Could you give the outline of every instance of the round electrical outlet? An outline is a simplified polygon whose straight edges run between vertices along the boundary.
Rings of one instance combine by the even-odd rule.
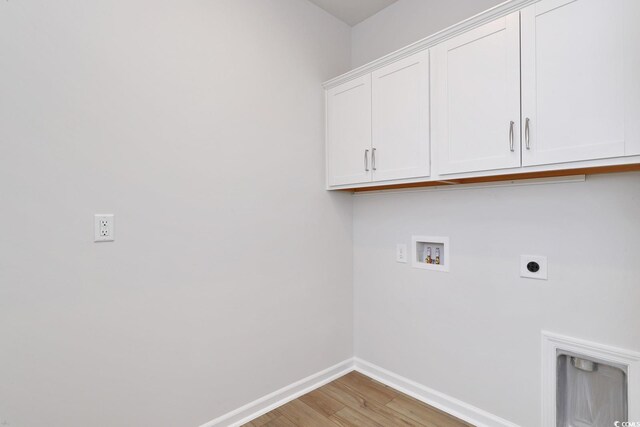
[[[537,262],[533,261],[532,261],[527,264],[527,269],[529,272],[536,273],[540,270],[540,266]]]

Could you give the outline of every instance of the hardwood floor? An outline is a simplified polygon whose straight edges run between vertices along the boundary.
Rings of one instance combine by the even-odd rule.
[[[244,425],[243,427],[342,427],[362,426],[383,427],[458,427],[471,425],[356,372],[352,372],[340,378],[276,409]]]

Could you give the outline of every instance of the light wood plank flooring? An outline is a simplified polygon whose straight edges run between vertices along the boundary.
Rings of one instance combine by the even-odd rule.
[[[385,427],[458,427],[471,425],[356,372],[352,372],[340,378],[276,409],[244,425],[243,427],[340,427],[362,426]]]

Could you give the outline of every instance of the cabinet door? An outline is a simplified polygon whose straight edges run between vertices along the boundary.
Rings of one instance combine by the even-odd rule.
[[[371,76],[367,75],[330,89],[327,93],[327,154],[329,185],[337,185],[367,182],[371,180]]]
[[[638,109],[640,93],[638,86],[640,40],[637,21],[640,11],[637,0],[544,0],[522,10],[522,87],[523,165],[537,165],[621,156],[625,154],[625,139],[629,138],[629,142],[638,141]]]
[[[624,18],[623,24],[626,38],[625,41],[625,61],[624,68],[625,96],[624,100],[625,106],[625,155],[640,155],[640,45],[640,25],[638,25],[638,17],[640,17],[640,1],[634,0],[626,0]]]
[[[430,169],[429,124],[429,51],[424,51],[381,68],[372,73],[372,103],[373,119],[372,130],[373,180],[378,181],[429,176]]]
[[[438,152],[438,173],[443,174],[520,167],[520,75],[519,14],[517,12],[443,42],[432,49],[433,97],[433,143]]]

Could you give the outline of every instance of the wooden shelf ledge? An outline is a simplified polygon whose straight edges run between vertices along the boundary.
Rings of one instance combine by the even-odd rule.
[[[357,192],[377,191],[438,186],[492,182],[542,178],[560,177],[578,175],[587,175],[640,171],[640,164],[627,164],[623,165],[618,165],[561,170],[530,172],[467,178],[446,180],[384,185],[375,186],[352,189],[345,189],[340,191]]]

